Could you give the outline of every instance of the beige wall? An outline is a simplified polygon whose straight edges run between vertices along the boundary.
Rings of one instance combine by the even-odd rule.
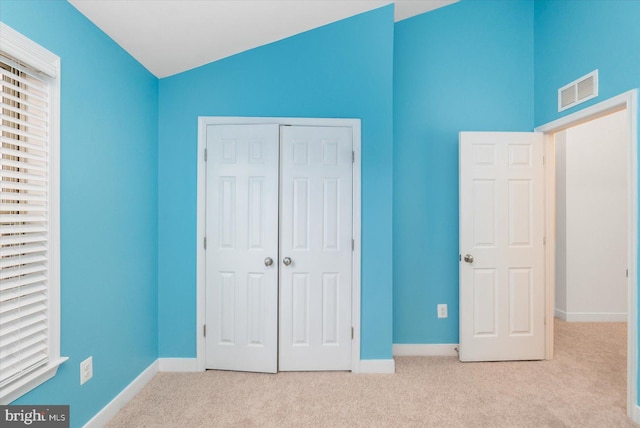
[[[556,135],[557,203],[556,315],[571,321],[626,321],[627,301],[627,200],[628,128],[626,112],[622,111],[569,129]]]

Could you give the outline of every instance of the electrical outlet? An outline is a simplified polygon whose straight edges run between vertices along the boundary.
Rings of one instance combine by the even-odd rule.
[[[92,378],[93,374],[92,356],[91,358],[91,356],[86,359],[80,363],[80,384],[82,385]]]
[[[438,304],[437,307],[437,314],[438,318],[447,318],[448,316],[448,311],[447,304]]]

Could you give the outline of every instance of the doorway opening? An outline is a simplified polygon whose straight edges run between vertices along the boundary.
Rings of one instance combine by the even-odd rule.
[[[637,222],[637,90],[623,94],[535,129],[545,134],[546,235],[548,244],[546,248],[546,359],[553,359],[554,315],[570,321],[627,321],[627,415],[633,419],[637,409]],[[626,192],[606,190],[598,203],[596,199],[597,190],[592,189],[591,196],[583,192],[589,192],[588,183],[582,182],[590,171],[580,170],[580,161],[583,169],[590,161],[591,177],[598,180],[598,185],[604,185],[602,173],[594,174],[592,167],[608,161],[618,161],[617,171],[608,172],[608,186],[626,181]],[[581,239],[579,231],[589,227],[589,222],[597,219],[611,236],[607,237],[618,241],[615,254],[609,254],[597,246],[598,239]],[[589,296],[581,295],[576,281],[584,283],[585,276],[611,275],[616,277],[615,289],[603,290],[597,283]],[[575,253],[581,250],[588,252],[590,245],[596,261],[603,261],[611,255],[612,271],[601,269],[587,273],[584,265],[595,264]],[[621,134],[622,147],[604,146],[608,141],[596,137],[595,132],[604,128],[609,123]],[[590,211],[581,216],[575,211],[580,206]],[[576,147],[580,140],[587,142],[590,146]],[[602,172],[609,165],[602,165]],[[599,298],[596,293],[604,293]]]

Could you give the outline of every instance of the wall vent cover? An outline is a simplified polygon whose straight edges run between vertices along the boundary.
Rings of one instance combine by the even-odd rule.
[[[558,90],[558,110],[559,112],[567,109],[598,96],[598,70],[594,70],[594,71],[564,86]]]

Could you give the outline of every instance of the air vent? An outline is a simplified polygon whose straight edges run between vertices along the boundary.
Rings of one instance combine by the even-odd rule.
[[[561,106],[560,110],[567,108],[572,105],[576,103],[576,89],[574,84],[572,86],[560,91],[560,102]]]
[[[598,70],[594,70],[594,71],[564,86],[558,90],[558,111],[562,111],[598,96]]]

